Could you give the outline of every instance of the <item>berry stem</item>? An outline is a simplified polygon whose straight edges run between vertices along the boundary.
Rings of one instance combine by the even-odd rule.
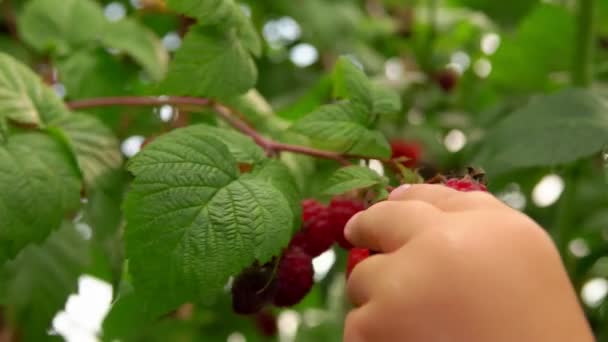
[[[123,97],[109,97],[85,99],[68,102],[67,105],[70,109],[74,110],[97,107],[120,106],[132,106],[187,105],[199,106],[212,108],[217,115],[223,120],[242,133],[252,138],[256,144],[263,148],[270,156],[282,151],[297,153],[319,158],[333,160],[345,166],[351,165],[350,158],[365,159],[369,158],[356,155],[342,154],[330,151],[321,150],[303,146],[287,144],[266,138],[243,120],[244,116],[241,112],[236,109],[210,99],[193,97],[165,96],[154,97],[134,96],[127,96]],[[388,163],[391,160],[382,160],[382,162]]]

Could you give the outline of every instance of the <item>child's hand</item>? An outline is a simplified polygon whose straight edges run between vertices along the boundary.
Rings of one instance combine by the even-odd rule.
[[[368,258],[356,266],[348,280],[348,294],[355,307],[346,318],[344,341],[349,342],[395,342],[399,341],[428,342],[440,341],[495,342],[592,341],[593,338],[555,247],[543,229],[526,216],[508,207],[489,194],[482,192],[461,193],[441,185],[413,185],[408,189],[400,188],[393,192],[388,201],[379,203],[353,217],[347,225],[346,236],[354,245],[381,252]]]

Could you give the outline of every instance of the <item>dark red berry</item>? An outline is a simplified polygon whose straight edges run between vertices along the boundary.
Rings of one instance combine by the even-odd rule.
[[[310,290],[313,284],[313,276],[314,274],[312,262],[312,257],[299,247],[290,247],[284,253],[280,262],[277,277],[277,287],[273,302],[275,306],[282,307],[293,306],[302,300]]]
[[[455,87],[458,81],[460,74],[455,70],[451,68],[447,68],[435,74],[435,79],[438,85],[446,92],[451,92]]]
[[[335,240],[343,249],[349,249],[353,247],[346,239],[344,236],[344,229],[346,224],[352,216],[354,216],[356,213],[365,209],[364,203],[360,200],[341,197],[337,197],[331,200],[329,207],[329,213],[331,226]]]
[[[365,259],[370,255],[370,251],[368,249],[360,248],[352,248],[349,252],[347,262],[347,268],[346,272],[347,278],[349,277],[352,271],[356,265]]]
[[[273,337],[277,335],[278,330],[277,323],[275,315],[271,312],[267,310],[263,310],[256,314],[255,319],[255,324],[259,332],[264,336],[269,337]]]
[[[452,178],[447,180],[444,184],[449,187],[456,190],[464,192],[475,191],[483,191],[487,192],[488,191],[485,185],[470,178],[466,177],[464,178]]]
[[[231,290],[233,311],[238,314],[253,314],[259,312],[266,304],[270,302],[276,289],[276,282],[272,279],[273,275],[273,265],[269,264],[268,265],[260,266],[255,265],[245,270],[235,278]]]
[[[392,140],[390,144],[392,153],[391,157],[392,159],[399,158],[408,158],[401,163],[408,168],[414,168],[418,163],[420,159],[422,150],[421,146],[418,142],[399,140]]]
[[[302,248],[305,252],[313,257],[315,257],[328,250],[335,241],[330,226],[328,209],[322,204],[313,199],[302,200],[302,217],[303,225],[301,230],[292,238],[291,245]]]

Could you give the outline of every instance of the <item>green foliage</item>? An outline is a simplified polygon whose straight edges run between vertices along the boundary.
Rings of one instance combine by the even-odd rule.
[[[285,246],[293,230],[294,215],[286,196],[263,176],[264,170],[240,176],[237,162],[223,143],[205,132],[205,126],[199,126],[195,129],[177,130],[154,141],[129,163],[129,170],[135,174],[135,179],[126,200],[125,209],[128,224],[126,230],[127,254],[135,288],[150,304],[165,310],[174,308],[188,300],[207,302],[221,291],[228,278],[256,260],[263,262],[267,261]],[[165,275],[158,279],[159,272]]]
[[[23,341],[40,341],[48,339],[47,332],[56,313],[62,309],[69,295],[76,291],[78,278],[84,270],[88,262],[88,244],[76,230],[72,224],[64,222],[62,228],[52,234],[40,245],[30,245],[21,251],[16,259],[4,264],[0,272],[5,287],[4,292],[0,292],[0,302],[6,306],[9,320],[13,321],[23,328],[19,331]]]
[[[60,116],[64,115],[66,110],[63,104],[51,89],[44,86],[37,75],[36,75],[27,67],[6,54],[0,53],[0,120],[7,118],[22,124],[43,125],[47,122]]]
[[[539,4],[522,22],[514,35],[506,38],[492,58],[492,62],[495,69],[490,76],[490,80],[499,86],[516,91],[532,91],[545,90],[555,87],[555,82],[546,76],[553,72],[566,70],[570,67],[574,49],[573,39],[574,35],[574,20],[568,10],[560,6],[548,4]]]
[[[385,158],[390,156],[390,146],[382,133],[369,127],[371,123],[370,115],[366,108],[358,104],[346,101],[341,103],[325,105],[294,123],[292,130],[310,138],[315,145],[326,149],[372,157],[378,157]]]
[[[382,187],[388,184],[388,180],[369,168],[360,166],[347,166],[349,167],[342,168],[336,171],[329,179],[327,183],[325,193],[329,195],[337,195],[345,193],[352,190],[367,188],[378,185]]]
[[[478,163],[493,173],[503,172],[518,168],[538,166],[554,166],[572,162],[599,152],[602,148],[608,144],[608,108],[603,98],[590,91],[578,89],[567,89],[558,93],[533,99],[528,105],[518,110],[496,125],[488,134],[478,158]]]
[[[213,26],[194,26],[185,38],[182,44],[170,66],[168,75],[163,87],[167,91],[174,94],[223,98],[244,93],[255,85],[257,77],[257,70],[253,61],[246,48],[233,31],[225,31]]]
[[[66,214],[77,207],[79,202],[80,184],[79,176],[71,161],[66,147],[51,137],[42,133],[26,133],[11,136],[6,144],[0,146],[0,187],[2,191],[0,195],[0,211],[2,219],[2,224],[0,232],[0,263],[12,258],[22,249],[30,243],[43,241],[50,232],[58,228]]]
[[[374,202],[386,198],[388,189],[404,182],[426,181],[435,174],[460,174],[470,165],[486,169],[490,189],[503,199],[524,198],[523,211],[545,227],[556,241],[576,289],[592,277],[606,277],[606,214],[608,121],[606,104],[608,5],[597,0],[597,11],[578,17],[574,3],[531,0],[495,1],[467,0],[411,1],[308,0],[304,1],[212,0],[154,0],[141,2],[81,0],[0,0],[0,277],[0,312],[25,341],[47,341],[52,318],[75,289],[77,277],[85,271],[112,282],[116,299],[103,327],[103,340],[148,341],[223,341],[236,330],[250,341],[272,341],[260,335],[251,317],[236,317],[224,288],[245,267],[277,257],[302,226],[301,199],[312,197],[326,203],[335,195],[359,195]],[[337,251],[337,264],[294,311],[305,314],[296,341],[340,341],[344,317],[344,253]],[[530,194],[547,171],[562,175],[567,190],[558,206],[538,207]],[[398,169],[390,158],[393,138],[422,145],[415,167]],[[600,340],[606,335],[608,300],[586,312]],[[120,148],[142,137],[152,141],[125,164]],[[565,248],[574,237],[584,239],[590,254],[577,258]],[[101,6],[124,4],[125,18],[109,22]],[[187,301],[195,304],[192,316],[181,322],[171,312]],[[318,59],[305,68],[296,63],[302,50]],[[93,233],[86,242],[73,226],[86,224]],[[368,168],[370,158],[384,164],[383,176]],[[572,82],[588,71],[594,71],[594,82]],[[169,54],[169,41],[178,34],[182,45]],[[487,46],[490,33],[500,38],[495,51]],[[83,112],[73,112],[75,99],[85,107]],[[444,79],[447,66],[459,71]],[[584,20],[594,15],[598,18],[594,26]],[[310,312],[318,313],[318,323],[308,317]]]
[[[27,3],[19,20],[19,31],[28,44],[41,52],[51,52],[58,55],[65,55],[80,47],[88,45],[100,37],[104,29],[105,18],[101,9],[95,1],[89,0],[70,0],[62,1],[60,7],[55,0],[32,0]]]
[[[53,129],[57,129],[58,133],[64,135],[77,160],[85,182],[87,186],[93,187],[98,180],[111,171],[120,168],[122,164],[122,157],[119,151],[119,142],[110,130],[106,127],[97,119],[89,115],[81,113],[74,113],[74,114],[54,120],[49,124]]]
[[[162,79],[165,75],[168,61],[168,56],[167,52],[155,35],[148,29],[131,19],[124,19],[117,22],[107,24],[104,29],[104,33],[101,39],[102,44],[109,48],[116,49],[124,52],[131,57],[145,69],[152,79],[157,81]]]

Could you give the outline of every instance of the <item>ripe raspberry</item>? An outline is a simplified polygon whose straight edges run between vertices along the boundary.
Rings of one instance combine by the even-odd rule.
[[[370,255],[370,251],[368,249],[360,248],[353,248],[349,251],[347,263],[347,268],[346,272],[347,278],[349,277],[352,271],[356,265],[365,259]]]
[[[313,199],[302,200],[302,214],[303,228],[292,239],[290,244],[302,248],[308,254],[314,258],[329,249],[335,240],[332,233],[329,222],[329,213],[327,208],[322,204]]]
[[[435,74],[435,79],[439,86],[446,92],[451,92],[457,84],[460,74],[455,70],[451,68],[447,68]]]
[[[264,310],[256,314],[255,319],[255,324],[258,330],[263,336],[270,337],[276,336],[278,331],[276,318],[274,314],[268,310]]]
[[[402,164],[408,168],[412,168],[417,165],[420,159],[422,150],[420,144],[416,143],[418,142],[399,140],[392,140],[390,144],[392,153],[391,158],[393,159],[406,156],[407,160],[403,161]]]
[[[233,311],[238,314],[252,314],[261,310],[272,298],[276,289],[276,282],[272,279],[273,273],[273,268],[271,263],[263,266],[259,266],[255,265],[245,270],[237,276],[233,283],[231,291],[232,297],[232,303]]]
[[[358,212],[364,210],[365,206],[363,202],[358,200],[340,197],[333,198],[329,206],[329,213],[331,226],[335,240],[343,249],[349,249],[353,247],[346,239],[344,236],[344,228],[349,219]]]
[[[467,177],[463,178],[452,178],[448,180],[443,184],[453,189],[464,192],[475,191],[483,191],[488,192],[488,191],[485,185]]]
[[[285,251],[279,265],[277,277],[277,287],[273,302],[275,306],[282,307],[293,306],[306,296],[312,287],[313,283],[313,272],[312,257],[299,247],[291,247]]]

